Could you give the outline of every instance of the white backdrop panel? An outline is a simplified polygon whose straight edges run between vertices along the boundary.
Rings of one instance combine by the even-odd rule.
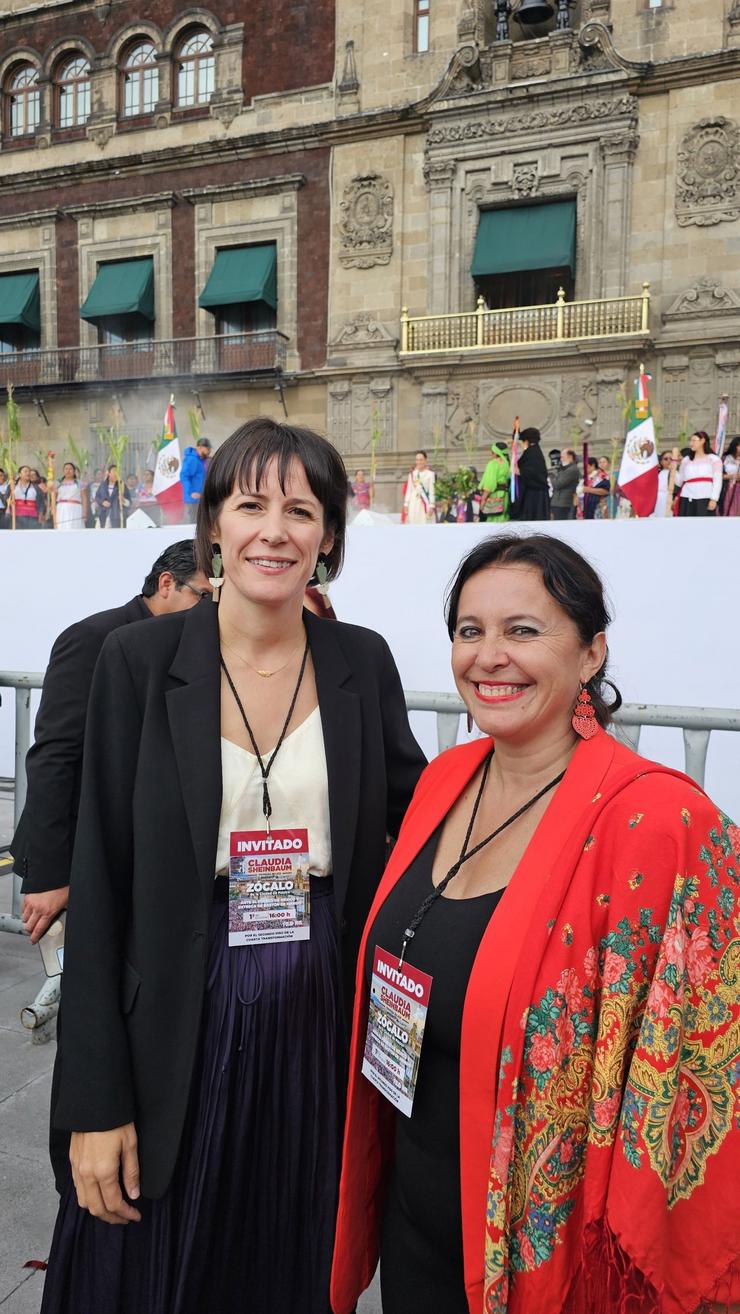
[[[615,618],[610,637],[613,675],[627,701],[725,707],[737,706],[737,659],[740,619],[735,578],[740,544],[740,527],[736,520],[581,522],[534,526],[569,541],[589,558],[606,582]],[[0,573],[3,603],[0,636],[0,670],[44,670],[54,638],[65,626],[94,611],[122,603],[138,591],[151,563],[165,545],[193,531],[184,527],[143,531],[0,533]],[[444,591],[461,557],[490,529],[472,525],[454,526],[356,528],[350,530],[345,570],[331,591],[340,618],[377,629],[385,635],[395,655],[406,689],[453,691],[449,662],[449,644],[442,616]],[[740,817],[740,734],[713,734],[706,783],[714,799],[734,815]],[[644,730],[640,750],[675,767],[683,763],[680,731]],[[4,690],[0,722],[0,775],[12,774],[13,697]],[[419,715],[414,727],[428,754],[435,748],[433,717]]]

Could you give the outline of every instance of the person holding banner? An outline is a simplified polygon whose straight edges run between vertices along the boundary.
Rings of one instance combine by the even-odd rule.
[[[400,679],[388,646],[378,634],[304,612],[304,589],[315,572],[322,586],[339,574],[344,554],[348,475],[334,446],[314,432],[261,418],[250,420],[219,447],[209,465],[198,508],[196,555],[217,599],[161,621],[117,630],[105,643],[92,681],[67,926],[55,1126],[71,1132],[71,1178],[64,1188],[46,1278],[42,1314],[289,1314],[327,1314],[338,1180],[346,1042],[360,932],[385,862],[387,834],[396,835],[425,762],[410,730]]]
[[[725,516],[736,517],[740,516],[740,436],[731,438],[723,464],[723,479],[724,483],[720,515]]]
[[[712,452],[711,440],[705,431],[696,431],[689,439],[690,455],[683,458],[676,474],[676,486],[680,488],[679,516],[706,516],[715,514],[722,490],[723,470],[721,459]]]
[[[421,450],[416,453],[414,466],[407,477],[404,487],[402,514],[402,524],[421,525],[434,522],[436,505],[435,490],[435,475],[428,465],[428,457],[425,451]]]
[[[608,613],[601,579],[579,552],[553,536],[501,534],[484,539],[464,558],[449,592],[446,612],[455,684],[483,737],[448,750],[429,765],[418,787],[366,923],[358,962],[345,1141],[332,1288],[333,1314],[350,1314],[380,1260],[383,1314],[689,1314],[740,1308],[740,1156],[737,963],[740,955],[740,831],[688,777],[640,757],[605,732],[621,700],[606,677]]]

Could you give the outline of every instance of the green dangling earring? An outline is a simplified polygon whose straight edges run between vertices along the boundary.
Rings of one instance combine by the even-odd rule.
[[[223,569],[223,564],[220,545],[214,542],[211,566],[212,572],[209,582],[212,588],[212,599],[214,603],[218,604],[220,590],[224,582]]]
[[[317,563],[315,572],[318,583],[318,590],[325,599],[328,597],[328,569],[325,557],[319,557]]]

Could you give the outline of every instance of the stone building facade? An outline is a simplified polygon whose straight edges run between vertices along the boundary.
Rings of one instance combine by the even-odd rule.
[[[196,7],[156,0],[137,17],[121,0],[53,0],[15,14],[12,3],[0,11],[0,85],[4,103],[0,153],[0,321],[4,275],[38,272],[39,339],[5,335],[0,376],[16,383],[28,442],[37,447],[71,432],[83,439],[116,408],[143,444],[158,425],[170,389],[185,409],[196,396],[206,416],[202,429],[217,442],[245,417],[266,411],[328,431],[352,467],[377,463],[381,502],[395,503],[398,475],[420,443],[444,460],[481,459],[491,440],[509,433],[514,415],[541,428],[545,448],[587,440],[600,452],[622,441],[624,396],[641,360],[649,372],[663,446],[695,427],[713,429],[719,396],[729,397],[731,432],[740,428],[740,8],[735,1],[553,0],[543,21],[525,26],[503,0],[315,0],[264,0],[238,10],[227,0]],[[219,250],[274,245],[278,300],[268,332],[223,341],[235,329],[198,304]],[[102,263],[152,261],[155,311],[149,348],[136,352],[79,315]],[[516,247],[517,228],[533,221],[549,240],[557,215],[571,207],[572,243],[565,265],[540,269],[529,255],[512,270],[488,242],[490,265],[477,278],[483,226],[492,217]],[[75,56],[87,65],[89,112],[70,125],[68,71]],[[183,71],[194,34],[205,41],[203,96],[189,104]],[[32,406],[41,398],[50,430]],[[129,59],[146,46],[142,70]]]

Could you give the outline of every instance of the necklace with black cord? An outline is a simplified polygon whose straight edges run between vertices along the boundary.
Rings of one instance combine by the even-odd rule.
[[[450,883],[459,872],[463,865],[475,856],[561,782],[566,773],[565,769],[540,790],[493,831],[473,847],[468,849],[473,830],[487,782],[495,750],[492,750],[486,760],[481,780],[459,857],[442,880],[425,899],[410,922],[404,933],[403,945],[399,959],[399,968],[402,966],[409,941],[414,937],[430,909],[444,893]]]
[[[234,682],[226,665],[222,653],[220,657],[220,664],[235,700],[254,751],[262,777],[263,793],[263,814],[265,818],[267,834],[271,833],[270,819],[272,814],[272,808],[268,786],[269,775],[287,734],[297,703],[307,664],[310,646],[307,635],[303,656],[297,681],[288,712],[276,746],[267,764],[265,764]]]

